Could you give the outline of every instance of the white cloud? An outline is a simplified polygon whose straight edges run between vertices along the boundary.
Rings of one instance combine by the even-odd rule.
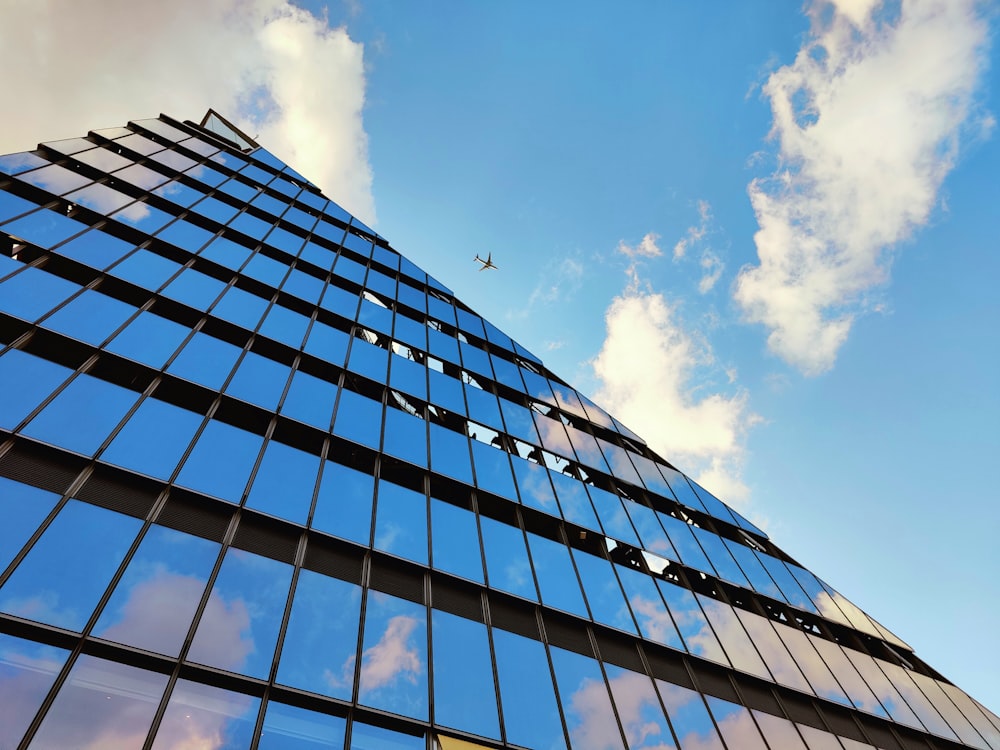
[[[725,266],[717,254],[707,248],[703,253],[700,261],[700,265],[703,271],[703,275],[699,282],[698,289],[701,294],[705,294],[713,288],[721,276]]]
[[[417,678],[423,671],[424,667],[420,652],[410,641],[419,623],[414,617],[399,615],[390,619],[378,643],[363,652],[360,680],[360,692],[364,694],[394,683],[401,678],[412,684],[416,684]]]
[[[5,7],[0,43],[6,59],[17,61],[17,73],[5,76],[5,94],[0,105],[4,126],[0,133],[0,153],[33,149],[37,142],[72,137],[97,129],[163,113],[182,119],[198,120],[210,106],[231,119],[361,219],[375,221],[371,172],[362,120],[365,91],[363,46],[350,38],[345,28],[329,28],[327,22],[285,0],[178,0],[167,4],[110,0],[100,3],[66,3],[53,0],[16,0]]]
[[[778,144],[781,165],[769,178],[752,181],[748,190],[759,228],[755,238],[760,265],[742,268],[734,294],[749,320],[770,328],[769,349],[808,375],[830,369],[857,315],[870,307],[865,297],[888,280],[891,260],[888,250],[928,222],[941,183],[955,163],[959,144],[967,130],[981,138],[990,129],[991,116],[976,113],[974,94],[986,63],[987,25],[975,0],[915,0],[903,4],[896,18],[891,8],[870,0],[839,0],[832,4],[815,0],[809,8],[815,26],[793,63],[772,73],[762,90],[771,103],[773,118],[772,136]]]
[[[647,441],[652,449],[684,468],[700,482],[730,501],[746,500],[748,490],[740,478],[745,432],[759,419],[749,409],[747,391],[737,390],[731,395],[703,392],[706,374],[716,364],[710,345],[698,336],[687,330],[663,295],[641,287],[632,261],[627,288],[613,300],[605,314],[606,336],[599,354],[591,363],[599,385],[592,399]]]
[[[618,243],[617,251],[630,258],[646,257],[650,258],[662,256],[662,250],[657,246],[658,235],[654,233],[647,233],[637,246],[630,246],[622,240]]]
[[[673,254],[674,260],[679,260],[685,256],[690,245],[703,239],[708,229],[708,225],[712,218],[710,205],[706,200],[701,200],[697,203],[699,215],[699,224],[689,227],[685,235],[675,245],[673,249]]]

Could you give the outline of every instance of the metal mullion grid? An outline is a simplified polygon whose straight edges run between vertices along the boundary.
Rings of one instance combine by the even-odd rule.
[[[63,687],[69,675],[82,653],[94,626],[145,536],[165,498],[165,492],[161,492],[158,498],[147,513],[139,530],[124,557],[81,631],[75,636],[77,643],[70,651],[67,658],[21,739],[21,746],[34,737]],[[93,463],[83,470],[71,484],[50,513],[22,549],[9,568],[11,573],[20,563],[57,516],[88,481],[93,471]]]

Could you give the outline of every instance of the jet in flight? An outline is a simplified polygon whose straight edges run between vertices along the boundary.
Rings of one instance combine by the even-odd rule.
[[[481,259],[477,253],[473,261],[483,264],[479,270],[481,271],[489,269],[498,269],[498,267],[492,262],[491,257],[491,253],[489,253],[487,259]]]

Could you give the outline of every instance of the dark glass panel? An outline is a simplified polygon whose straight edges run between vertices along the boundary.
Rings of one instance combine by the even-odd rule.
[[[212,419],[205,428],[184,464],[175,482],[181,485],[235,503],[239,502],[263,441],[263,437]]]
[[[433,657],[435,705],[435,723],[499,740],[500,734],[497,702],[488,637],[485,625],[437,610],[432,610]]]
[[[23,431],[26,435],[91,456],[99,447],[135,402],[139,394],[85,374],[77,377],[27,425]]]
[[[16,748],[46,696],[70,652],[0,633],[0,748]]]
[[[370,590],[367,597],[366,615],[360,671],[358,701],[365,705],[403,715],[425,720],[428,713],[426,610],[425,606]]]
[[[220,549],[218,543],[154,524],[146,534],[92,632],[95,636],[176,657],[180,651]]]
[[[5,612],[36,621],[76,631],[83,628],[142,525],[140,520],[71,499],[61,510],[0,590],[0,609]]]
[[[147,398],[131,416],[101,456],[101,460],[118,465],[164,480],[168,480],[204,419],[201,415],[153,398]]]
[[[324,466],[312,524],[313,528],[368,546],[371,534],[374,479],[371,475],[328,461]]]
[[[426,495],[380,479],[378,490],[374,544],[375,548],[424,564],[428,563],[427,515],[427,502]]]
[[[300,689],[349,701],[352,696],[356,662],[361,596],[361,588],[357,585],[318,574],[303,568],[299,575],[276,678],[278,682]]]
[[[179,748],[196,748],[200,750],[236,750],[250,747],[260,702],[259,698],[181,679],[175,685],[152,746],[152,750],[175,750]]]
[[[83,654],[79,657],[28,747],[39,750],[62,750],[72,747],[131,749],[141,750],[169,676]]]
[[[235,548],[229,548],[214,584],[187,655],[188,660],[266,680],[271,668],[272,658],[287,598],[292,570],[290,565]]]

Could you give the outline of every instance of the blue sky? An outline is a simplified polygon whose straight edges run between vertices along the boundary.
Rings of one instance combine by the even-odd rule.
[[[182,0],[167,4],[113,4],[119,28],[144,28],[140,45],[102,21],[102,14],[43,2],[17,5],[0,36],[0,46],[25,63],[23,76],[9,83],[0,153],[162,112],[197,120],[209,105],[229,114],[484,315],[646,438],[662,454],[767,529],[778,544],[911,644],[919,656],[994,711],[1000,711],[998,496],[994,483],[1000,414],[996,223],[1000,167],[995,3],[911,1],[903,5],[857,0],[717,4],[637,2],[615,7],[584,3],[301,3],[272,0],[234,0]],[[501,270],[479,274],[472,257],[489,252]]]

